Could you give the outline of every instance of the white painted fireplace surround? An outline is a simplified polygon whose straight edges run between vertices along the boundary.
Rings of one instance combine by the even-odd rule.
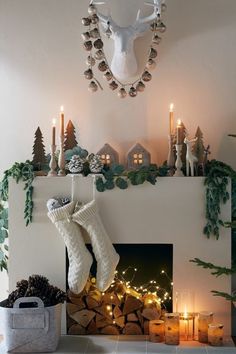
[[[211,296],[210,291],[214,289],[231,292],[231,277],[214,278],[209,272],[189,263],[189,259],[196,257],[224,266],[231,266],[231,243],[230,230],[221,230],[221,237],[217,242],[214,238],[208,239],[201,233],[205,222],[204,213],[204,193],[203,178],[167,178],[160,178],[156,186],[145,184],[141,186],[131,187],[125,191],[117,189],[103,193],[96,192],[95,196],[99,206],[101,217],[113,243],[170,243],[174,245],[173,266],[174,293],[185,289],[191,289],[195,294],[195,311],[210,310],[214,312],[216,320],[225,324],[225,334],[231,335],[231,305],[223,299]],[[62,239],[47,217],[46,200],[54,196],[70,196],[72,191],[72,178],[69,176],[60,178],[53,178],[37,177],[34,182],[34,200],[35,206],[33,223],[26,229],[23,218],[24,193],[22,184],[17,185],[14,181],[10,181],[9,212],[9,218],[10,236],[9,241],[10,253],[9,272],[10,290],[14,289],[16,281],[35,273],[46,275],[52,283],[64,289],[66,285],[65,248]],[[75,177],[75,199],[86,202],[91,200],[93,195],[93,178]],[[222,210],[224,220],[230,220],[231,205],[230,201]],[[63,322],[63,331],[65,331],[65,316]]]

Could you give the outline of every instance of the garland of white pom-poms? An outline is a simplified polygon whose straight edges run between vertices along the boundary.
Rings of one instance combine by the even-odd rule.
[[[85,78],[90,81],[88,88],[90,92],[95,92],[99,89],[103,89],[100,83],[95,77],[93,68],[98,61],[98,70],[104,73],[103,78],[109,83],[109,87],[112,91],[116,91],[118,88],[118,97],[125,98],[128,93],[130,97],[136,97],[139,92],[143,92],[145,89],[145,83],[151,81],[152,77],[150,71],[156,68],[157,49],[153,48],[161,43],[161,37],[157,34],[166,32],[166,25],[161,20],[159,12],[155,20],[155,21],[150,24],[150,29],[153,33],[152,41],[150,47],[146,64],[141,76],[138,79],[131,83],[123,83],[118,80],[112,72],[105,54],[103,50],[104,44],[101,38],[99,27],[99,19],[96,6],[91,2],[88,8],[89,17],[82,18],[82,24],[88,28],[87,32],[82,33],[83,45],[85,50],[89,52],[86,62],[88,68],[84,73]],[[108,26],[106,32],[105,32],[109,39],[112,33],[108,22]],[[166,3],[161,5],[163,12],[166,8]],[[96,53],[93,53],[94,49]]]

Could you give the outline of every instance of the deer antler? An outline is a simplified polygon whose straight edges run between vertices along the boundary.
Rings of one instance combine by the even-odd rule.
[[[136,19],[134,26],[137,27],[140,25],[148,24],[153,21],[160,15],[161,15],[161,6],[162,0],[153,0],[153,2],[145,2],[145,5],[152,6],[154,9],[153,13],[151,15],[140,18],[141,11],[139,8]]]
[[[104,28],[108,28],[107,27],[109,23],[110,29],[111,27],[112,32],[115,32],[119,27],[112,18],[109,9],[109,12],[107,16],[103,14],[98,11],[97,10],[97,15],[99,18]],[[101,5],[106,4],[106,0],[104,1],[97,1],[91,0],[91,2],[89,3],[96,5]]]

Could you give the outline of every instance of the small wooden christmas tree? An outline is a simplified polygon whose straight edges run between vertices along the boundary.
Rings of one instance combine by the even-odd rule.
[[[193,151],[194,155],[198,158],[198,165],[203,163],[204,159],[204,147],[203,138],[203,134],[200,128],[201,127],[198,127],[196,132],[195,136],[197,139],[193,147]]]
[[[35,138],[33,148],[33,159],[32,161],[34,166],[39,170],[41,170],[42,166],[42,165],[46,164],[45,145],[44,147],[43,140],[43,136],[41,131],[39,127],[38,127],[35,133]]]
[[[71,150],[78,145],[76,138],[75,132],[75,128],[71,120],[69,120],[69,121],[66,128],[65,137],[65,143],[64,147],[65,151],[70,150]]]

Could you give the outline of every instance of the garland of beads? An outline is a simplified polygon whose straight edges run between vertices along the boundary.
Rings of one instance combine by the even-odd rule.
[[[166,26],[161,20],[158,14],[155,21],[150,25],[150,29],[153,33],[152,41],[148,55],[148,59],[142,74],[138,79],[131,83],[122,83],[113,75],[103,50],[104,44],[101,38],[99,27],[99,19],[95,5],[90,4],[88,8],[89,17],[82,18],[82,24],[88,28],[87,32],[82,33],[83,45],[84,49],[89,52],[86,62],[88,68],[84,73],[85,78],[90,81],[88,88],[90,92],[96,92],[100,88],[102,91],[103,89],[99,81],[94,76],[93,68],[98,60],[98,70],[104,73],[103,78],[109,82],[109,87],[112,91],[116,91],[118,88],[118,97],[123,98],[127,97],[127,87],[129,96],[133,98],[137,96],[138,92],[143,92],[145,89],[145,83],[151,81],[152,77],[150,71],[155,69],[156,65],[157,51],[154,47],[159,45],[161,41],[161,37],[159,37],[158,32],[163,34],[166,30]],[[112,34],[108,22],[108,26],[106,32],[108,39]],[[166,5],[162,3],[162,11],[166,10]],[[96,50],[93,56],[93,49],[97,49]]]

